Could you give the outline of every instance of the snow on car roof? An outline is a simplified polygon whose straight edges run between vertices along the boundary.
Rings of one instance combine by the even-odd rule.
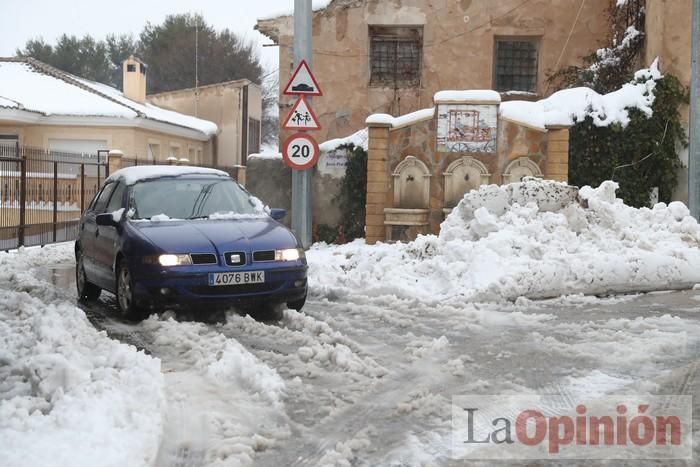
[[[132,185],[145,180],[163,177],[170,177],[186,175],[213,175],[225,177],[231,177],[228,173],[220,170],[200,167],[186,166],[153,165],[155,166],[137,166],[124,168],[117,171],[108,177],[107,181],[121,180],[128,185]]]

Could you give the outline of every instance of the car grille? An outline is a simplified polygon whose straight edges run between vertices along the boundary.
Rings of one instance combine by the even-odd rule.
[[[257,261],[261,262],[266,261],[274,261],[275,259],[275,251],[273,250],[265,250],[263,251],[257,251],[253,253],[253,261]]]
[[[191,292],[200,295],[224,295],[245,294],[270,292],[279,288],[284,282],[279,281],[260,284],[246,284],[222,286],[195,286],[189,288]]]
[[[224,256],[226,264],[230,266],[242,266],[246,264],[246,256],[245,252],[225,252]],[[238,258],[235,257],[238,256]]]
[[[216,255],[212,254],[190,254],[191,259],[193,264],[198,265],[213,264],[217,264],[217,260]]]

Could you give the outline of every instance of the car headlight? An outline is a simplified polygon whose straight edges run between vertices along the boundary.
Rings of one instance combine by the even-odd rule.
[[[165,267],[188,265],[192,264],[190,256],[186,254],[161,254],[163,255],[145,257],[143,260],[144,263],[149,264],[158,264]]]
[[[290,249],[278,250],[275,251],[275,261],[295,261],[305,257],[304,250],[299,248]]]
[[[158,257],[158,261],[161,266],[171,266],[188,265],[192,264],[191,260],[189,255],[162,254]]]

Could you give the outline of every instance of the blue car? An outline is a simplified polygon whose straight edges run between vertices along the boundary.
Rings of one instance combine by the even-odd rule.
[[[293,233],[278,221],[285,216],[284,210],[266,208],[224,172],[212,169],[170,166],[143,166],[118,170],[107,179],[81,218],[79,235],[75,244],[77,292],[80,300],[95,301],[103,290],[114,293],[123,317],[133,320],[143,319],[154,309],[176,305],[185,305],[204,314],[220,305],[234,306],[243,310],[278,308],[282,304],[299,311],[304,305],[307,293],[307,265],[303,248]]]

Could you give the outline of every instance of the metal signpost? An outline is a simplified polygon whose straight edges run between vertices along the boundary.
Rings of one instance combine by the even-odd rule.
[[[294,19],[294,60],[297,67],[285,89],[283,94],[297,96],[298,100],[286,120],[284,128],[304,132],[321,128],[311,107],[311,96],[323,95],[311,71],[312,57],[312,0],[295,0]],[[292,168],[292,228],[298,236],[305,248],[310,247],[312,240],[312,169],[319,157],[318,143],[306,133],[296,133],[285,140],[283,147],[283,157],[286,164]]]
[[[691,215],[700,221],[700,0],[693,0],[692,24],[691,71],[690,127],[689,136],[690,140],[689,157],[689,207]]]

